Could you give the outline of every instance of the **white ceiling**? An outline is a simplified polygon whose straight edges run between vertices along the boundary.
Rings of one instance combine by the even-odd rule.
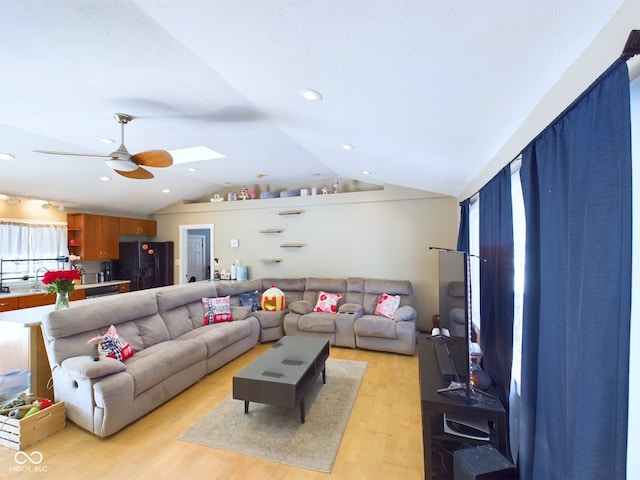
[[[338,177],[378,184],[392,184],[458,196],[481,172],[551,88],[616,13],[624,0],[451,1],[431,0],[0,0],[0,65],[0,151],[15,154],[15,160],[0,160],[0,193],[46,199],[86,210],[147,214],[179,200],[193,200],[230,185],[288,182]],[[100,137],[119,139],[120,128],[111,115],[121,111],[137,118],[125,128],[125,143],[131,154],[150,149],[169,150],[204,145],[225,154],[227,158],[153,170],[153,180],[132,180],[117,175],[99,158],[43,155],[33,149],[108,154],[118,146],[100,144]],[[300,88],[312,88],[323,94],[323,101],[308,102],[299,95]],[[357,147],[350,152],[339,147],[344,142]],[[113,177],[110,182],[99,181],[104,174]],[[196,166],[200,171],[189,173],[186,166]]]

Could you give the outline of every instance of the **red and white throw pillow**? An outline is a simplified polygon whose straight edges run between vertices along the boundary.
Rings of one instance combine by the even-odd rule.
[[[98,346],[98,352],[99,356],[109,357],[121,361],[123,361],[133,356],[135,352],[131,346],[118,335],[115,327],[112,324],[105,335],[95,337],[89,340],[87,343],[96,343]]]
[[[230,308],[230,296],[223,297],[217,297],[211,298],[203,297],[202,300],[204,308],[204,325],[208,325],[216,323],[227,322],[233,321],[233,319]]]
[[[318,299],[313,311],[317,312],[330,313],[337,313],[337,305],[339,301],[342,297],[342,294],[335,294],[319,291]]]
[[[391,318],[395,312],[399,308],[400,299],[399,295],[392,296],[385,293],[380,295],[375,311],[375,315],[379,315]]]

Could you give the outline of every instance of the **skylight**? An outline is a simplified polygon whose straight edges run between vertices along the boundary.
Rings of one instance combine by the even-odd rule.
[[[182,164],[186,163],[226,158],[226,156],[208,147],[202,146],[193,147],[169,151],[173,158],[173,164]]]

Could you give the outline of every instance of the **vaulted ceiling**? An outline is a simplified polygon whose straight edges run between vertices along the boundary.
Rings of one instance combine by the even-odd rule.
[[[80,209],[145,215],[180,200],[192,200],[229,186],[295,182],[338,177],[378,184],[391,184],[457,196],[481,174],[570,67],[581,56],[625,2],[621,0],[458,1],[432,0],[94,0],[0,0],[0,62],[0,151],[15,158],[0,160],[0,194],[46,199]],[[125,128],[125,144],[131,154],[152,149],[173,151],[203,145],[225,156],[175,164],[168,168],[149,168],[156,178],[137,181],[118,175],[99,158],[35,154],[34,149],[107,155],[120,144],[120,126],[111,116],[118,111],[135,117]],[[321,101],[304,100],[300,89],[313,89],[322,95]],[[115,146],[101,143],[103,136],[116,140]],[[629,32],[620,32],[621,48]]]

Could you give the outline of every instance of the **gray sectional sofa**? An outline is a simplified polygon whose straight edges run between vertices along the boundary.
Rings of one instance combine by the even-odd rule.
[[[415,318],[410,282],[356,278],[340,279],[301,278],[286,279],[265,278],[240,282],[218,282],[206,281],[127,293],[115,296],[72,302],[70,309],[53,311],[42,321],[42,329],[53,378],[55,399],[65,402],[67,417],[81,427],[101,437],[111,435],[170,399],[199,380],[252,348],[256,343],[277,340],[286,334],[326,337],[332,345],[414,354],[416,341]],[[92,338],[104,335],[112,324],[119,336],[130,344],[136,354],[124,361],[103,357],[95,361],[97,346],[86,342]],[[261,294],[274,284],[285,293],[286,309],[279,311],[255,311],[248,305],[242,306],[247,294]],[[229,295],[234,321],[203,325],[204,315],[203,297],[224,297]],[[311,311],[320,291],[342,294],[336,313],[320,313]],[[381,293],[400,296],[400,305],[391,319],[374,314],[377,300]]]
[[[416,340],[416,329],[415,325],[417,313],[413,307],[413,299],[411,283],[406,281],[355,278],[337,279],[307,278],[301,300],[287,301],[288,311],[285,316],[283,325],[286,335],[300,335],[327,338],[331,345],[385,351],[410,355],[415,352]],[[320,313],[313,311],[320,291],[342,294],[336,313]],[[376,305],[380,296],[384,293],[400,297],[400,303],[392,318],[375,315]]]
[[[258,342],[260,325],[247,307],[233,307],[232,312],[236,321],[203,326],[204,312],[202,297],[215,297],[217,293],[213,281],[134,292],[92,300],[73,302],[70,309],[53,311],[42,321],[42,329],[53,378],[55,399],[65,403],[67,417],[81,427],[101,437],[109,436],[164,403],[205,376],[249,350]],[[112,358],[101,357],[97,362],[91,358],[97,355],[97,346],[86,342],[93,337],[104,334],[110,325],[114,325],[119,336],[135,350],[134,356],[122,362]]]

